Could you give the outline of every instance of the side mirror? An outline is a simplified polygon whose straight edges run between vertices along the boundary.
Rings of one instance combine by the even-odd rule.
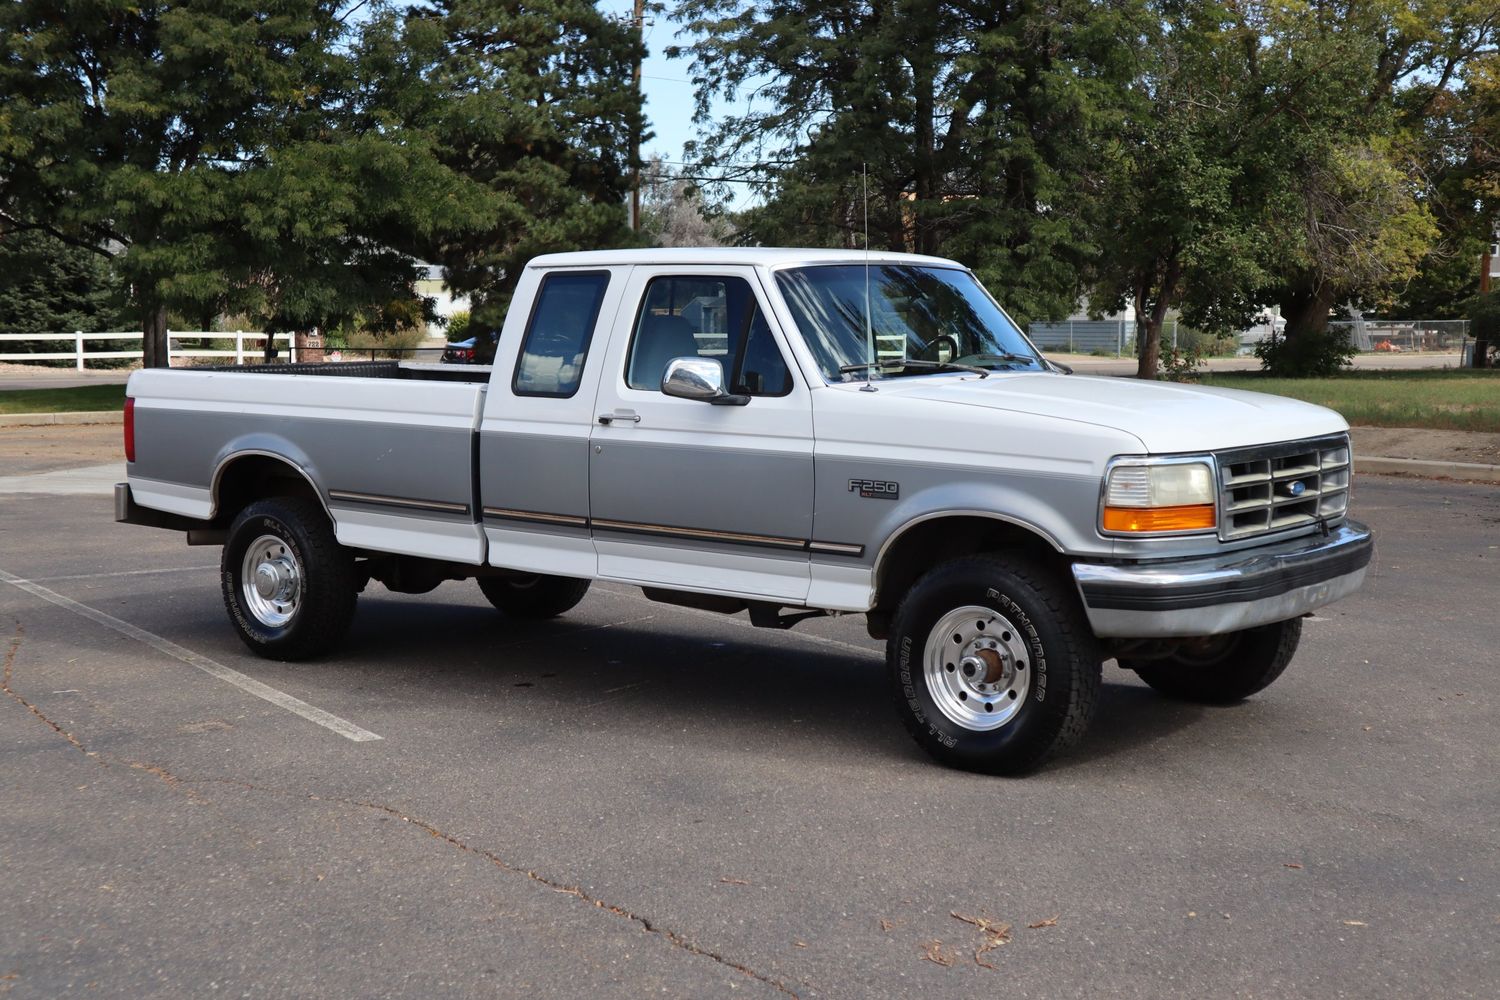
[[[750,400],[750,396],[731,394],[724,387],[724,375],[721,363],[714,358],[682,357],[671,360],[667,365],[661,384],[661,391],[668,396],[705,402],[715,405],[746,405]]]

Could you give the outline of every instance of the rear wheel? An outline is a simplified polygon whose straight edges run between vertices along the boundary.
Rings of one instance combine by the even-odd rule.
[[[1185,646],[1171,657],[1141,661],[1122,659],[1120,665],[1135,672],[1152,688],[1172,698],[1210,704],[1227,704],[1242,700],[1264,689],[1277,679],[1289,664],[1299,645],[1302,623],[1298,618],[1199,641]]]
[[[484,595],[495,608],[507,616],[521,619],[538,620],[556,617],[572,609],[584,598],[590,586],[590,580],[536,574],[516,574],[504,576],[479,578],[479,585]]]
[[[328,652],[340,643],[352,622],[357,596],[352,556],[336,542],[328,517],[318,504],[307,499],[282,497],[258,501],[247,506],[234,521],[221,556],[221,587],[226,608],[241,640],[258,655],[278,660],[300,660]]]
[[[1023,774],[1077,741],[1086,729],[1096,706],[1100,682],[1100,656],[1078,601],[1038,567],[993,556],[958,559],[930,571],[915,584],[896,612],[887,646],[887,659],[897,704],[909,732],[926,751],[941,762],[964,769],[1000,774]]]

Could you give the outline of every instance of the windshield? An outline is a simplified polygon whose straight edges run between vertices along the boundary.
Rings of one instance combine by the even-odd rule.
[[[928,374],[948,364],[991,369],[1041,370],[1044,365],[1022,335],[967,271],[950,268],[882,263],[802,267],[777,272],[778,287],[825,377],[832,381]],[[903,360],[924,362],[907,366]]]

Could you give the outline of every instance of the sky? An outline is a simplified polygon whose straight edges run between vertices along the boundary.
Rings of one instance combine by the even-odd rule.
[[[644,35],[648,53],[642,67],[642,88],[645,99],[645,109],[654,137],[642,145],[643,160],[657,154],[672,167],[682,166],[684,144],[697,137],[692,119],[695,110],[693,89],[690,79],[690,58],[668,60],[663,51],[671,44],[686,44],[687,38],[676,38],[680,26],[662,13],[648,14]],[[745,184],[729,184],[729,209],[743,209],[753,204],[753,197]],[[628,19],[633,13],[633,0],[601,0],[600,9]],[[713,108],[716,115],[724,112],[729,106],[719,98]]]

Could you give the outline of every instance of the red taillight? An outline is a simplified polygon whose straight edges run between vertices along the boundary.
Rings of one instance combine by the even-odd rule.
[[[123,417],[123,438],[126,462],[132,463],[135,461],[135,434],[134,417],[135,399],[127,397],[124,404]]]

